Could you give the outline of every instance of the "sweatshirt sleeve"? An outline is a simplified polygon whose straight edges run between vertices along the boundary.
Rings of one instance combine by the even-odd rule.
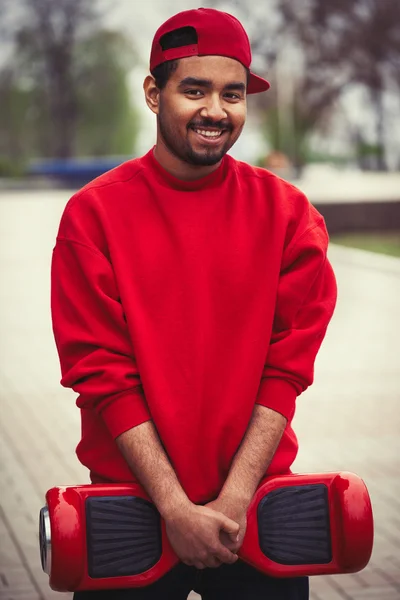
[[[326,255],[328,243],[328,237],[323,219],[321,218],[289,246],[284,254],[279,282],[272,334],[256,402],[280,413],[290,421],[294,414],[296,397],[312,384],[314,373],[314,362],[335,307],[337,292],[335,276]]]
[[[97,249],[81,242],[58,237],[53,253],[51,281],[51,300],[53,328],[62,371],[61,385],[72,389],[79,394],[77,405],[81,408],[95,410],[102,418],[114,438],[129,429],[151,418],[144,396],[139,374],[128,332],[112,266],[108,259]]]

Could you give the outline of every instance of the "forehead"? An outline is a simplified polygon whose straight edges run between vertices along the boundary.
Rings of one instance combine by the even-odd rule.
[[[217,86],[221,86],[226,85],[232,82],[241,82],[246,83],[247,77],[246,68],[238,61],[228,57],[209,55],[211,56],[195,56],[183,58],[178,61],[178,67],[171,77],[171,81],[178,84],[183,79],[187,77],[192,77],[211,80]]]

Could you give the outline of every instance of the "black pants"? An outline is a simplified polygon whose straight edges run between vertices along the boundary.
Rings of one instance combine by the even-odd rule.
[[[142,588],[86,592],[76,592],[73,600],[185,600],[192,589],[200,594],[203,600],[308,600],[309,596],[308,577],[281,579],[270,578],[240,560],[232,565],[224,564],[215,569],[209,568],[198,570],[194,567],[190,567],[181,563],[152,585]]]

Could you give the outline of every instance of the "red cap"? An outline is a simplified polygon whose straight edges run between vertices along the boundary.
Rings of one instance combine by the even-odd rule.
[[[251,62],[251,51],[249,39],[241,23],[233,15],[214,9],[200,8],[181,12],[172,17],[159,27],[154,36],[150,59],[150,71],[164,62],[185,57],[196,56],[215,55],[228,57],[237,60],[249,69]],[[192,26],[196,31],[198,40],[196,44],[189,45],[163,50],[160,43],[162,36],[176,29]],[[258,93],[268,90],[270,86],[268,81],[250,72],[247,90],[248,94]]]

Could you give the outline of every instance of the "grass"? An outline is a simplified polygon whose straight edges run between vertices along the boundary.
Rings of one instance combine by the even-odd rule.
[[[354,233],[331,235],[331,242],[349,247],[357,248],[374,252],[400,257],[400,231],[393,232],[372,232]]]

